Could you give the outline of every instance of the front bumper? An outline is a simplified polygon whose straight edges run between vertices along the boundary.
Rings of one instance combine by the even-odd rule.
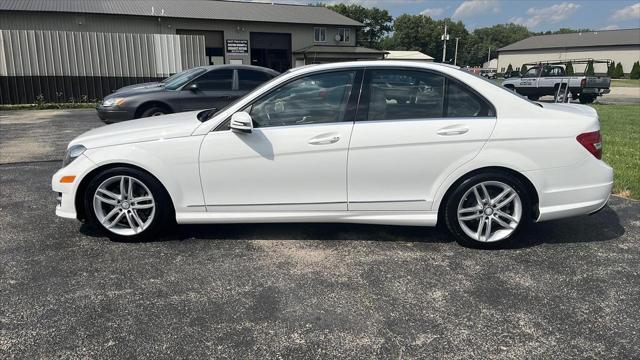
[[[55,212],[58,217],[77,219],[77,212],[75,204],[76,194],[78,186],[86,174],[90,172],[96,166],[93,162],[83,154],[65,167],[58,170],[52,177],[51,182],[52,190],[56,193],[57,203]],[[75,176],[74,182],[69,183],[61,183],[60,181],[63,176]]]
[[[126,109],[119,108],[115,107],[105,107],[101,105],[97,105],[96,109],[98,116],[103,122],[107,123],[111,123],[123,121],[130,120],[134,118],[134,113]]]

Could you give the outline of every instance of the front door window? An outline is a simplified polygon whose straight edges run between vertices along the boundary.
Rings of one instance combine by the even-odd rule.
[[[356,71],[342,71],[338,72],[322,73],[300,78],[282,86],[253,104],[250,111],[254,123],[254,127],[259,128],[278,126],[286,126],[306,124],[314,124],[340,122],[345,119],[349,99]]]

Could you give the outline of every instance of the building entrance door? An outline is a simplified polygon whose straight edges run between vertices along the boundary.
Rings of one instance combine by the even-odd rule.
[[[250,35],[250,42],[251,64],[254,65],[270,68],[279,72],[283,72],[291,68],[291,34],[275,33],[260,33],[252,32]]]

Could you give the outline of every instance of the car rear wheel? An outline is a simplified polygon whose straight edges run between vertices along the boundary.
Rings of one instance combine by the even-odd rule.
[[[111,239],[121,241],[138,241],[148,239],[154,235],[166,224],[170,222],[172,210],[169,198],[161,184],[154,178],[145,172],[132,168],[120,167],[105,170],[89,182],[85,196],[85,208],[88,214],[88,219],[90,223],[104,231]]]
[[[522,228],[526,226],[530,220],[530,197],[526,188],[518,178],[509,174],[497,172],[493,173],[477,174],[465,180],[456,188],[448,199],[445,210],[446,224],[451,233],[465,246],[489,248],[499,246],[511,241],[515,238]]]
[[[581,94],[578,98],[580,103],[583,104],[589,104],[593,102],[596,98],[596,96],[592,95],[587,95]]]

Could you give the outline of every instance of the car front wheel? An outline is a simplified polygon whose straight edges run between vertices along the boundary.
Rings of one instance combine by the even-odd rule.
[[[122,167],[109,169],[104,171],[90,181],[85,194],[85,209],[87,210],[89,222],[105,231],[111,239],[122,241],[138,241],[148,239],[157,233],[162,226],[170,222],[171,207],[165,190],[157,180],[145,172],[131,168]]]
[[[448,228],[461,244],[473,247],[493,247],[513,240],[517,234],[530,220],[530,197],[526,188],[519,179],[512,175],[499,173],[476,174],[464,181],[457,187],[448,199],[445,210],[446,223]]]
[[[143,118],[148,117],[159,116],[164,115],[170,113],[170,112],[165,109],[165,108],[157,106],[153,106],[143,111],[140,117]]]

